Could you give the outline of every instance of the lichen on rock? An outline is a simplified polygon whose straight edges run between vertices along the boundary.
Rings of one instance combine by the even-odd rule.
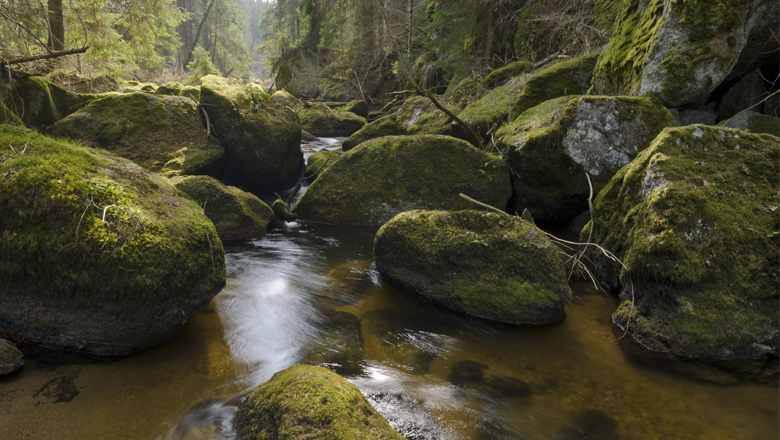
[[[629,164],[622,168],[599,194],[595,201],[595,221],[581,232],[586,237],[593,227],[593,241],[612,252],[626,264],[624,269],[593,251],[589,255],[595,263],[594,271],[612,288],[620,288],[621,306],[613,316],[613,321],[629,331],[634,338],[650,350],[706,360],[767,362],[776,375],[778,350],[778,283],[780,279],[777,251],[780,222],[777,215],[779,181],[776,165],[780,159],[780,140],[775,136],[753,134],[731,129],[696,125],[665,130]]]
[[[225,282],[224,250],[212,223],[202,213],[202,208],[186,197],[167,180],[113,154],[50,138],[21,127],[2,125],[0,129],[0,176],[0,258],[0,285],[4,286],[0,300],[0,337],[13,341],[28,355],[49,360],[123,356],[143,350],[168,339],[221,290]]]
[[[316,179],[301,197],[295,210],[300,217],[310,221],[339,224],[382,224],[400,212],[415,209],[468,209],[473,207],[469,202],[459,197],[459,192],[501,209],[505,207],[511,195],[511,186],[508,169],[499,157],[490,155],[461,140],[446,136],[432,135],[391,136],[368,141],[344,154]]]
[[[528,110],[511,123],[499,129],[496,136],[498,148],[507,153],[509,165],[519,174],[513,177],[514,199],[518,211],[528,208],[536,220],[543,223],[564,225],[588,208],[587,200],[591,192],[585,173],[592,178],[594,196],[621,167],[633,160],[637,153],[648,146],[661,129],[675,125],[672,116],[664,107],[645,98],[589,96],[574,95],[550,100]]]
[[[172,180],[176,187],[181,190],[203,207],[203,212],[213,223],[221,240],[234,240],[245,239],[259,236],[265,233],[268,226],[275,218],[274,213],[268,205],[254,195],[231,186],[226,186],[214,178],[207,176],[189,176],[176,178]]]
[[[336,374],[322,367],[297,365],[277,373],[267,382],[260,386],[239,406],[236,424],[239,435],[246,440],[303,439],[338,440],[381,439],[403,440],[402,436],[392,429],[389,424],[368,402],[357,387]]]
[[[103,95],[85,107],[54,124],[49,130],[52,134],[78,140],[90,146],[107,150],[133,161],[147,169],[168,177],[191,174],[207,174],[216,175],[221,169],[225,150],[213,136],[207,137],[206,127],[201,121],[201,114],[196,103],[189,98],[174,96],[158,96],[137,92],[128,94],[112,93]]]
[[[411,211],[400,214],[385,224],[376,235],[374,249],[377,270],[386,278],[406,291],[429,301],[472,316],[513,324],[538,325],[558,321],[565,317],[564,306],[570,302],[571,295],[563,265],[562,253],[546,238],[543,232],[530,223],[517,217],[488,212],[468,210],[451,212],[441,211]]]

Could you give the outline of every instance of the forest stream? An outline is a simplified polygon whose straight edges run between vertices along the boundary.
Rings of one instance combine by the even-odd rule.
[[[778,387],[741,382],[705,367],[638,362],[627,355],[631,343],[613,328],[610,318],[617,306],[616,299],[583,281],[572,281],[573,300],[562,323],[534,328],[513,327],[466,317],[412,298],[382,281],[373,266],[372,243],[376,228],[290,223],[254,240],[226,243],[227,285],[206,310],[197,314],[173,339],[154,348],[116,362],[57,366],[28,361],[24,374],[0,378],[0,437],[6,439],[234,439],[233,419],[240,399],[275,373],[298,363],[325,364],[356,385],[394,428],[409,439],[776,439],[780,434],[777,424],[780,396]],[[324,139],[304,146],[307,154],[322,148],[340,148],[337,139]],[[358,359],[353,365],[340,364],[332,359]]]

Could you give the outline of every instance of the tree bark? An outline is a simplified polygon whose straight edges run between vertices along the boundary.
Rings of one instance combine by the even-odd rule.
[[[48,37],[47,48],[52,51],[62,51],[65,47],[65,34],[63,14],[62,0],[48,0],[47,7],[48,13],[49,27],[50,31]]]
[[[408,0],[408,54],[411,55],[412,48],[413,30],[413,0]]]
[[[489,0],[489,17],[487,33],[486,56],[489,63],[492,54],[492,45],[494,30],[494,18],[495,0]]]
[[[84,47],[82,48],[49,52],[49,53],[31,56],[8,60],[0,60],[0,66],[4,66],[8,65],[19,64],[27,62],[45,59],[49,59],[74,54],[85,53],[89,47]]]
[[[204,24],[216,0],[211,0],[199,24],[198,29],[195,36],[192,44],[189,49],[186,59],[185,65],[189,63],[191,60],[194,49],[197,44]]]

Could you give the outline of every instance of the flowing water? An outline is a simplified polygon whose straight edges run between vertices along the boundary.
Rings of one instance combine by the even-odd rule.
[[[301,362],[328,366],[356,384],[392,425],[410,439],[777,439],[780,435],[780,394],[777,387],[740,382],[705,368],[692,368],[690,374],[633,360],[625,354],[609,320],[616,300],[583,282],[572,282],[573,301],[562,324],[536,328],[519,328],[473,319],[421,302],[383,283],[373,267],[372,242],[376,229],[291,223],[256,239],[227,245],[228,284],[207,309],[197,314],[172,340],[145,352],[113,363],[57,366],[29,362],[21,374],[0,379],[0,439],[235,439],[232,423],[239,399],[280,370]]]

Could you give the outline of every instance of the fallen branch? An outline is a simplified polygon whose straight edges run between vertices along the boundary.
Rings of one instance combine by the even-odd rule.
[[[206,121],[207,135],[207,140],[210,136],[210,121],[207,113],[205,109],[202,105],[198,105],[204,116]]]
[[[71,49],[59,51],[55,51],[44,54],[36,55],[25,57],[9,60],[0,60],[0,65],[11,66],[9,65],[17,64],[46,59],[56,58],[69,55],[76,54],[85,53],[89,47],[84,47],[76,49]]]

